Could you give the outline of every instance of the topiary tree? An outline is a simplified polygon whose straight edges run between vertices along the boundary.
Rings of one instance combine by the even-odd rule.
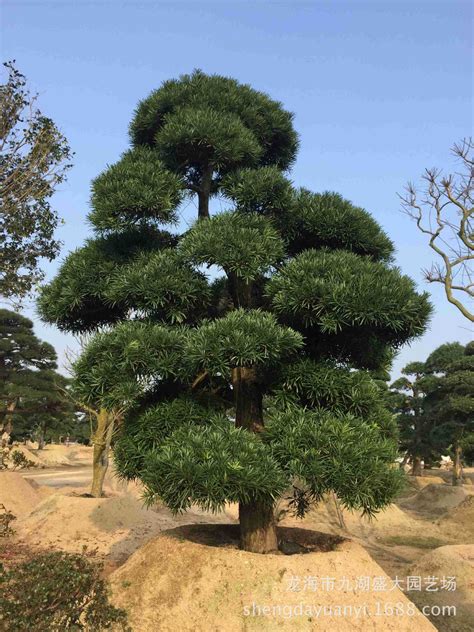
[[[295,190],[283,172],[293,161],[298,142],[288,113],[266,96],[229,79],[196,73],[165,84],[139,105],[130,129],[134,148],[93,183],[91,220],[99,236],[67,259],[57,278],[45,288],[39,305],[44,317],[65,329],[81,331],[99,330],[75,364],[76,389],[87,404],[123,411],[124,423],[113,454],[121,476],[143,480],[148,503],[159,497],[174,511],[183,511],[195,503],[208,510],[219,510],[228,502],[238,502],[243,549],[264,553],[278,548],[273,509],[278,498],[294,484],[297,513],[333,490],[345,506],[372,514],[389,503],[400,487],[400,472],[392,466],[396,455],[392,420],[385,410],[381,391],[368,372],[384,367],[401,345],[423,332],[431,309],[426,295],[417,295],[413,282],[391,265],[392,243],[368,213],[335,194]],[[198,222],[180,236],[160,232],[157,226],[175,221],[180,201],[189,194],[198,196]],[[209,197],[220,193],[229,203],[225,212],[209,217]]]
[[[446,343],[435,350],[427,359],[426,365],[434,374],[434,386],[429,398],[432,417],[436,425],[436,436],[438,443],[445,452],[450,451],[453,457],[453,485],[463,485],[463,472],[462,461],[463,451],[469,449],[474,443],[474,343],[469,343],[465,347],[458,343]]]
[[[400,449],[405,454],[404,463],[410,460],[412,465],[411,476],[422,476],[422,461],[426,463],[435,458],[439,458],[439,443],[436,433],[436,427],[430,407],[431,400],[429,396],[436,387],[431,371],[424,362],[412,362],[402,369],[403,375],[390,385],[391,393],[390,401],[392,409],[396,416],[399,429],[399,437]]]

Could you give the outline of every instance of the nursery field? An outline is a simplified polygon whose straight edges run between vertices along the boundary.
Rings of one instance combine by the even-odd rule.
[[[474,577],[474,468],[467,468],[465,486],[452,487],[446,470],[426,470],[424,477],[407,477],[407,486],[400,498],[372,520],[337,507],[334,497],[327,497],[302,520],[294,517],[284,499],[276,508],[281,554],[263,556],[238,550],[238,506],[228,505],[225,511],[214,515],[196,508],[177,516],[158,504],[147,509],[142,502],[140,485],[120,482],[111,470],[106,477],[104,498],[83,497],[90,485],[91,448],[48,446],[41,456],[30,448],[29,453],[50,464],[46,467],[0,473],[0,501],[16,515],[13,534],[0,540],[1,560],[8,567],[40,552],[58,550],[76,554],[86,550],[91,559],[101,561],[114,604],[126,610],[133,630],[280,630],[410,630],[414,624],[419,630],[466,631],[471,630]],[[263,607],[281,605],[281,612],[264,614]],[[314,609],[311,615],[299,614],[301,607]],[[390,614],[392,607],[400,609],[396,618]],[[226,626],[222,627],[222,611],[226,611]],[[422,582],[421,589],[415,589],[418,576]],[[331,616],[323,616],[322,609],[331,610]],[[335,614],[342,605],[347,613]]]

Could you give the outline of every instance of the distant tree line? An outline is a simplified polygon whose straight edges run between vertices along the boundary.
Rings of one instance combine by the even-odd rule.
[[[474,461],[474,342],[464,346],[456,342],[444,344],[431,353],[425,362],[412,362],[403,369],[403,375],[390,386],[390,400],[392,408],[397,417],[400,435],[400,448],[404,456],[404,461],[411,461],[412,473],[416,477],[422,474],[422,460],[426,466],[440,461],[442,455],[450,455],[453,461],[453,485],[463,484],[462,468],[463,462],[470,464]]]

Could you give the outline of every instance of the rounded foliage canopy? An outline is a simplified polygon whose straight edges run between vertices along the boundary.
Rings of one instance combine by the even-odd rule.
[[[293,115],[284,110],[280,103],[271,99],[267,95],[233,79],[217,75],[208,75],[198,70],[174,80],[166,81],[138,105],[130,129],[131,142],[136,146],[154,146],[162,156],[175,164],[174,147],[189,166],[199,169],[210,159],[216,168],[223,171],[236,166],[236,156],[243,151],[252,156],[259,165],[275,165],[283,169],[288,168],[294,160],[298,144],[297,136],[292,124]],[[200,154],[200,144],[206,145]]]
[[[93,338],[75,365],[76,385],[86,402],[124,412],[124,424],[115,448],[116,466],[123,477],[142,479],[150,503],[158,496],[176,512],[195,504],[217,511],[227,502],[272,504],[295,481],[314,500],[330,489],[336,492],[346,506],[372,513],[387,504],[399,488],[400,474],[392,465],[395,457],[394,428],[379,388],[366,369],[385,369],[397,348],[424,331],[431,309],[426,295],[417,293],[413,282],[392,265],[393,244],[370,214],[335,193],[315,193],[294,187],[284,172],[293,163],[298,143],[290,112],[266,95],[230,78],[196,72],[165,83],[139,104],[129,130],[134,148],[93,182],[91,221],[98,236],[67,258],[57,278],[43,290],[39,308],[46,319],[75,332],[108,327]],[[198,195],[199,220],[178,237],[157,230],[156,224],[173,224],[184,196]],[[226,197],[227,210],[209,217],[209,198],[219,193]],[[224,276],[213,279],[216,266]]]

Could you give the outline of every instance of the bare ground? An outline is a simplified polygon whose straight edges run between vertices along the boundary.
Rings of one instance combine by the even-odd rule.
[[[372,521],[342,510],[343,526],[341,526],[334,499],[330,497],[310,512],[303,522],[288,514],[284,502],[280,508],[281,527],[302,527],[328,535],[343,537],[362,547],[389,577],[405,581],[408,574],[459,575],[459,584],[455,593],[446,591],[433,595],[423,590],[416,594],[408,591],[407,596],[419,606],[455,603],[458,610],[457,617],[444,616],[432,617],[431,622],[440,630],[448,632],[464,631],[471,615],[474,582],[466,569],[473,569],[474,513],[474,486],[468,484],[461,488],[453,488],[444,480],[449,480],[449,473],[433,471],[429,476],[410,480],[410,486],[398,501]],[[144,508],[140,500],[141,488],[137,485],[125,485],[109,474],[106,483],[107,498],[93,499],[79,496],[89,487],[87,461],[91,455],[90,448],[81,448],[80,458],[75,457],[76,465],[32,470],[20,473],[0,472],[0,500],[19,516],[14,526],[18,533],[9,542],[9,550],[29,551],[56,548],[78,552],[85,546],[105,561],[109,573],[124,564],[136,550],[142,551],[147,542],[153,541],[164,531],[182,525],[212,523],[222,524],[235,522],[237,516],[236,507],[230,506],[220,515],[207,514],[196,509],[177,519],[164,507]],[[55,448],[59,460],[66,458],[72,462],[71,451],[62,454]],[[443,561],[441,567],[433,567],[439,553]],[[248,620],[243,630],[264,629],[248,627]],[[460,558],[459,545],[466,546]],[[392,629],[387,627],[369,628],[362,629]]]

